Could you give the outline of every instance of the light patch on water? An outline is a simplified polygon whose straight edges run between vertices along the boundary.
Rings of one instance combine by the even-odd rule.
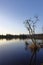
[[[16,42],[14,43],[21,41],[18,39],[14,40],[16,39],[8,40],[4,39],[0,39],[0,46],[3,45],[7,45],[13,42]]]

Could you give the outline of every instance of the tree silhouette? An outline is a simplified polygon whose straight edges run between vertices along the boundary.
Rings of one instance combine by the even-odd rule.
[[[35,31],[36,23],[39,19],[38,20],[38,16],[34,16],[34,20],[30,18],[30,19],[25,20],[24,24],[25,24],[26,27],[29,32],[30,37],[31,39],[31,35],[35,34]],[[36,41],[33,37],[32,40],[32,41],[36,46]]]

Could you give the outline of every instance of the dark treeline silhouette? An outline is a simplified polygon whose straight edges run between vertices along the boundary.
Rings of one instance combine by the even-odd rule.
[[[17,35],[5,34],[7,35],[0,35],[0,39],[8,39],[6,40],[13,39],[18,39],[16,38],[22,39],[26,39],[30,38],[30,36],[29,34],[25,34]],[[43,34],[33,34],[32,36],[31,34],[31,38],[39,39],[43,39]]]

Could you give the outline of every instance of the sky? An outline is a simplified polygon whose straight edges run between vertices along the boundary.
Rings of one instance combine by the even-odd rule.
[[[39,20],[36,24],[36,33],[42,33],[43,31],[42,32],[43,22],[43,0],[0,0],[0,34],[28,34],[28,31],[25,26],[24,23],[25,20],[31,18],[29,17],[33,18],[35,15],[39,16]]]

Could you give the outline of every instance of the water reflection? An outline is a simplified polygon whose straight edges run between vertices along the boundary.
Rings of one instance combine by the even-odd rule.
[[[6,42],[4,42],[2,41],[2,43],[5,43],[3,46],[2,45],[0,45],[0,65],[40,65],[40,62],[43,62],[43,49],[42,49],[39,47],[39,48],[34,48],[30,46],[35,46],[31,44],[30,40],[27,40],[28,41],[28,43],[26,42],[24,43],[25,40],[19,40],[17,39],[17,40],[6,41]],[[2,47],[1,47],[2,46]],[[42,59],[41,58],[42,58]],[[40,59],[41,59],[41,60]],[[39,61],[39,62],[38,62]]]
[[[25,50],[26,50],[30,49],[31,53],[32,53],[29,64],[27,65],[40,65],[38,64],[37,63],[37,54],[40,50],[41,49],[41,45],[36,44],[38,45],[36,46],[34,46],[34,44],[29,45],[27,41],[25,43]],[[43,44],[42,41],[41,43]],[[43,48],[43,47],[42,46],[42,48]]]
[[[0,46],[7,45],[11,44],[12,42],[16,43],[17,41],[17,43],[21,40],[19,39],[12,39],[12,40],[0,39]]]

